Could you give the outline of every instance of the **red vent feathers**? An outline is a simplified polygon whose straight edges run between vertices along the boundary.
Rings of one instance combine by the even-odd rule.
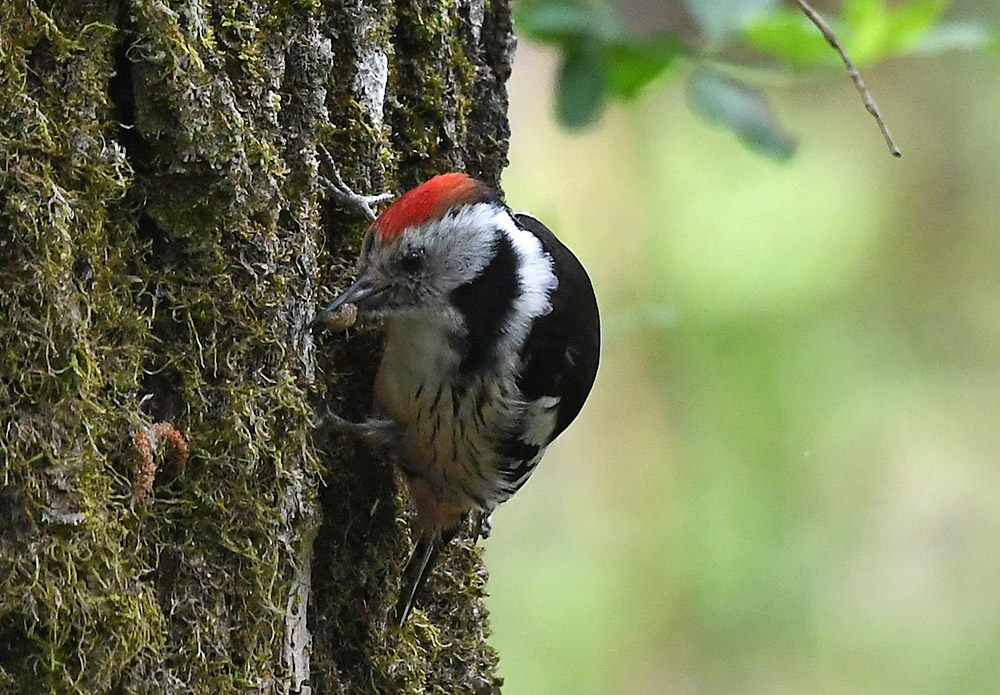
[[[389,207],[379,215],[372,225],[381,243],[385,243],[397,236],[406,229],[441,217],[450,207],[460,204],[476,202],[480,196],[481,184],[464,173],[453,172],[436,176],[419,186],[405,193]]]

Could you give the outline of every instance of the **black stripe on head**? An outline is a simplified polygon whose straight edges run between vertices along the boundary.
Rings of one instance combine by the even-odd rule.
[[[503,332],[503,328],[510,315],[519,287],[517,273],[517,255],[508,236],[498,230],[493,256],[489,263],[475,279],[455,289],[451,295],[451,302],[462,315],[467,332],[462,349],[463,358],[459,370],[467,374],[482,368],[493,356],[488,349],[495,345]]]

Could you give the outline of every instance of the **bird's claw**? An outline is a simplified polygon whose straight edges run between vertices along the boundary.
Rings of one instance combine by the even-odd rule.
[[[401,446],[401,439],[402,433],[398,424],[387,418],[370,417],[360,422],[353,422],[329,411],[317,418],[316,427],[323,427],[336,433],[356,440],[362,443],[374,454],[387,459],[394,459],[394,454]]]
[[[328,411],[318,418],[317,427],[324,426],[341,433],[360,434],[364,427],[363,424],[350,421],[331,411]]]
[[[492,531],[492,511],[478,510],[473,513],[473,521],[474,537],[477,541],[479,538],[488,539]]]

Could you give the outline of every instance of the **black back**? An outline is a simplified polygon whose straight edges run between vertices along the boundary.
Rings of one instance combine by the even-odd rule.
[[[536,400],[545,396],[559,396],[556,424],[548,442],[556,438],[578,415],[592,387],[597,373],[600,348],[600,323],[597,302],[589,276],[572,252],[544,225],[529,215],[519,213],[514,215],[518,224],[538,237],[544,249],[552,258],[560,285],[551,294],[552,311],[536,320],[525,342],[522,352],[523,369],[516,383],[526,399]]]

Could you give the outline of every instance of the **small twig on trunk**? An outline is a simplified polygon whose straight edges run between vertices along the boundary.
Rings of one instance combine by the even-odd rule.
[[[837,51],[847,68],[850,76],[862,98],[866,108],[875,119],[893,156],[900,157],[901,153],[896,145],[880,112],[876,103],[865,85],[859,71],[840,43],[833,31],[821,16],[804,0],[796,0],[797,4],[809,19],[820,31],[829,44]]]

